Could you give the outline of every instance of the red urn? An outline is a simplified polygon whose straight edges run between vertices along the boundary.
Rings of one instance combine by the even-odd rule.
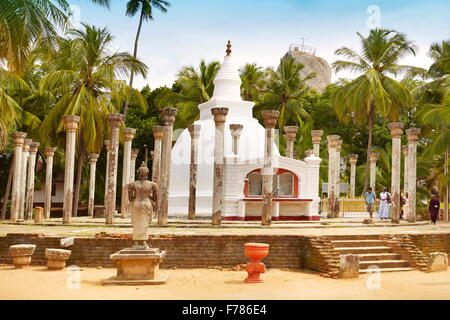
[[[259,243],[245,243],[245,255],[253,261],[248,262],[246,268],[248,276],[244,281],[247,283],[260,283],[264,281],[260,278],[260,274],[265,272],[265,264],[259,261],[267,256],[269,252],[269,244]]]

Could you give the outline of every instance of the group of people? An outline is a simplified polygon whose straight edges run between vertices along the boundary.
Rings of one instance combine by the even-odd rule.
[[[391,195],[388,191],[384,186],[379,196],[380,202],[378,213],[378,218],[382,220],[389,219],[392,200]],[[440,202],[437,194],[433,193],[428,207],[432,223],[435,224],[438,217],[440,206]],[[375,205],[376,195],[371,186],[368,190],[364,196],[367,207],[367,210],[369,214],[371,219],[375,210]],[[406,216],[404,216],[404,208],[408,195],[402,188],[400,191],[400,202],[401,208],[400,219],[406,219]]]

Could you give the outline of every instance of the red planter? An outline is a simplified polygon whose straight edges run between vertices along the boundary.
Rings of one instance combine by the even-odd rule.
[[[245,243],[245,255],[252,260],[247,264],[246,268],[248,275],[244,281],[247,283],[260,283],[264,281],[260,278],[260,274],[265,272],[265,264],[259,261],[267,256],[269,252],[269,244],[259,243]]]

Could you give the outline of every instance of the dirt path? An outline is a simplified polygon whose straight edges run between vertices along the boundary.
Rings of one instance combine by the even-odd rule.
[[[444,299],[450,299],[450,271],[437,273],[425,273],[417,271],[381,274],[380,283],[381,289],[369,289],[368,284],[376,287],[376,276],[363,275],[358,279],[334,280],[320,277],[316,272],[300,272],[272,269],[263,276],[265,283],[259,284],[246,284],[242,282],[246,275],[245,271],[226,271],[202,269],[162,270],[161,272],[170,273],[169,281],[166,285],[158,286],[102,286],[101,281],[115,275],[115,269],[107,269],[84,268],[79,272],[81,289],[70,289],[70,286],[76,286],[69,279],[76,279],[76,274],[67,270],[57,271],[49,271],[44,267],[30,267],[26,269],[17,270],[8,265],[1,265],[0,270],[0,299],[149,299],[153,300],[166,299],[303,299]]]

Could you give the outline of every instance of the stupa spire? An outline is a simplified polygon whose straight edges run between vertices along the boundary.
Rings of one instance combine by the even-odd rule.
[[[231,48],[232,47],[231,42],[232,41],[228,40],[226,54],[227,52],[227,56],[230,56],[232,51]]]

